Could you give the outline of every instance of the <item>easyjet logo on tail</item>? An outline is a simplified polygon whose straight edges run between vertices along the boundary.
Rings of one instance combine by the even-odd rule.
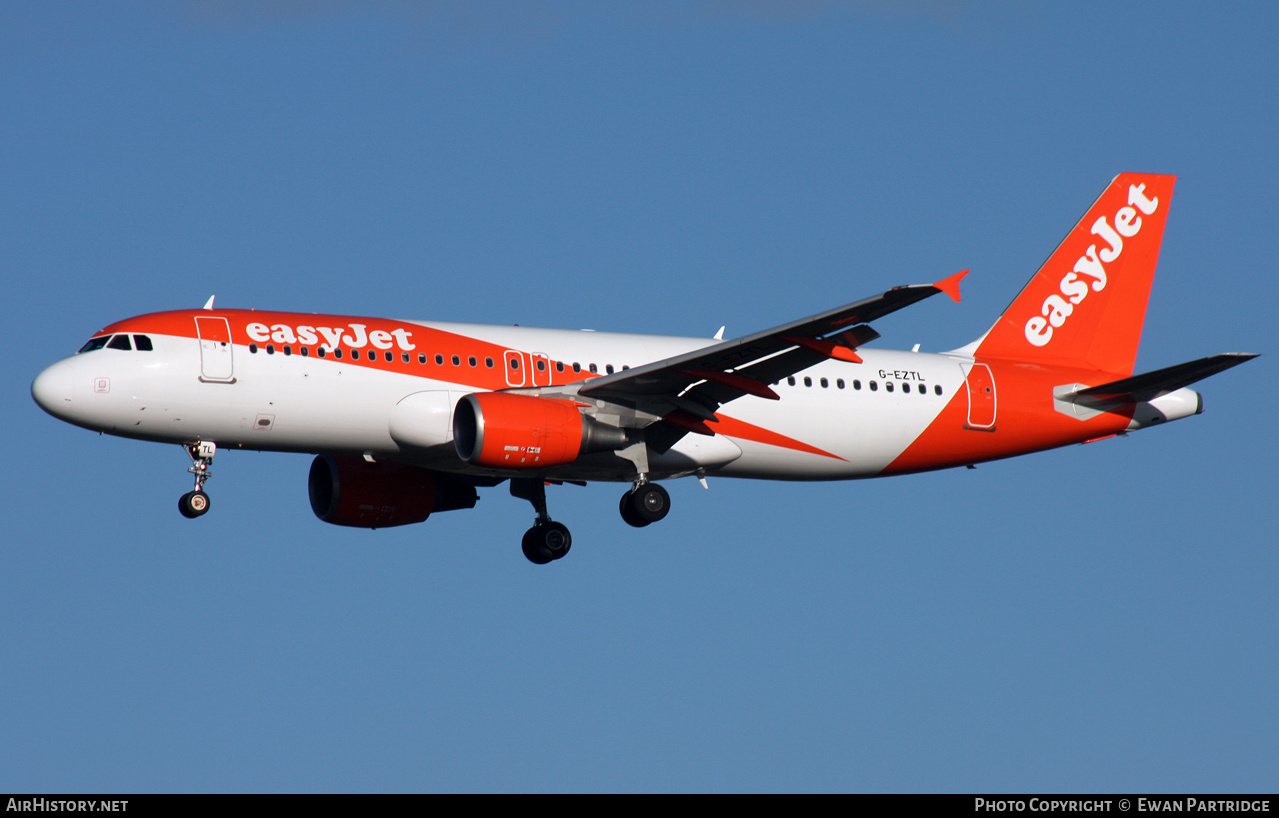
[[[1055,329],[1062,327],[1078,305],[1088,296],[1090,286],[1093,291],[1100,292],[1106,287],[1107,280],[1105,264],[1113,263],[1123,252],[1125,238],[1133,238],[1142,228],[1142,215],[1151,216],[1159,206],[1159,198],[1147,198],[1144,184],[1129,186],[1127,206],[1120,208],[1113,216],[1113,226],[1103,214],[1093,225],[1090,232],[1108,244],[1099,251],[1096,244],[1091,245],[1075,263],[1074,268],[1060,280],[1060,292],[1049,295],[1042,303],[1041,314],[1030,318],[1025,325],[1025,337],[1034,346],[1043,347],[1051,340]]]

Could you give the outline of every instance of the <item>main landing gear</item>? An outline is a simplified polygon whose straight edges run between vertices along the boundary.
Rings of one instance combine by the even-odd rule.
[[[623,520],[633,527],[643,527],[663,519],[670,510],[670,497],[666,490],[648,479],[649,468],[647,444],[643,441],[638,441],[632,445],[618,452],[618,456],[635,463],[636,475],[631,489],[622,496],[619,503],[619,509]]]
[[[643,527],[663,519],[670,510],[670,497],[666,490],[656,483],[640,482],[620,498],[619,509],[623,520],[633,527]]]
[[[195,476],[195,489],[181,496],[178,504],[179,510],[184,517],[194,518],[204,515],[210,508],[210,498],[204,491],[204,484],[211,475],[211,463],[216,451],[216,445],[212,442],[198,441],[193,444],[185,444],[184,448],[194,464],[187,470]]]
[[[531,502],[537,514],[535,524],[522,537],[522,550],[527,560],[540,565],[562,558],[571,548],[571,536],[566,526],[550,519],[547,512],[544,480],[538,478],[513,478],[510,482],[510,492],[514,497]],[[658,484],[648,482],[642,475],[633,487],[622,496],[619,505],[622,518],[631,526],[642,527],[663,519],[670,510],[670,498],[668,492]]]
[[[546,509],[545,484],[541,479],[513,478],[510,482],[510,491],[512,496],[529,501],[533,505],[537,515],[535,524],[523,535],[522,546],[524,554],[532,563],[542,565],[561,558],[567,554],[571,547],[571,536],[567,527],[550,519]]]

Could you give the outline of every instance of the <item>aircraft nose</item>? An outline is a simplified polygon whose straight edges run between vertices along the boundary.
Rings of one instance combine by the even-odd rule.
[[[34,380],[31,387],[32,396],[38,405],[47,412],[59,418],[65,417],[71,411],[74,381],[72,368],[67,361],[60,361],[42,371]]]

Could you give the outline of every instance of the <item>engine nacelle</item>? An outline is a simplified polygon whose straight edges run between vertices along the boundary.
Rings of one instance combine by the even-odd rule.
[[[582,454],[624,448],[629,441],[625,430],[603,424],[582,414],[572,402],[517,394],[490,392],[469,394],[458,403],[453,418],[454,445],[459,456],[469,464],[502,469],[533,469],[570,463]]]
[[[359,456],[333,456],[319,455],[312,462],[308,482],[308,492],[313,512],[323,521],[338,525],[369,528],[389,527],[425,521],[431,513],[473,507],[479,498],[474,486],[428,470],[401,463],[389,462],[369,462]]]

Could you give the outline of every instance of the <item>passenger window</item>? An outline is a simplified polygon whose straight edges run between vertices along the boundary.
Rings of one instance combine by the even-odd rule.
[[[845,383],[843,379],[837,379],[836,384],[837,388],[842,390],[845,389]]]
[[[340,360],[343,356],[343,350],[340,348],[336,348],[333,352],[335,358]]]
[[[935,394],[939,396],[942,395],[942,388],[940,385],[936,385],[935,384],[934,389]]]
[[[546,362],[542,359],[538,359],[536,362],[536,366],[539,372],[545,371],[546,367]]]
[[[490,357],[485,357],[485,364],[486,368],[494,368],[494,360]]]
[[[885,387],[887,392],[894,392],[894,386],[893,382],[886,382]]]
[[[474,356],[470,356],[468,359],[468,363],[470,367],[477,367],[477,358]]]
[[[461,360],[458,355],[453,355],[451,358],[452,365],[456,366],[460,366]]]
[[[516,357],[509,358],[510,368],[513,370],[519,370],[520,359]]]
[[[427,362],[427,355],[424,353],[419,353],[418,357],[418,361],[420,365],[425,365]]]
[[[556,368],[557,372],[563,373],[565,370],[565,364],[561,361],[556,361]]]
[[[292,356],[292,350],[290,345],[285,345],[282,350],[283,354],[286,356]]]
[[[614,368],[612,364],[607,364],[606,367],[606,373],[609,374],[613,374],[614,372]]]
[[[575,373],[581,373],[581,366],[579,362],[575,362],[572,364],[572,368]]]
[[[308,347],[304,346],[300,348],[300,353],[302,357],[309,357],[309,351]]]
[[[443,365],[444,361],[442,354],[435,354],[435,361],[436,365]]]
[[[267,344],[265,349],[268,355],[273,355],[275,351],[273,344]]]
[[[828,388],[829,384],[827,378],[824,377],[820,379],[820,386],[823,388]]]
[[[258,350],[256,343],[249,343],[249,352],[252,354],[256,354]]]
[[[139,351],[153,351],[152,341],[148,336],[142,335],[134,335],[133,338],[135,349]]]
[[[808,376],[804,376],[804,384],[807,388],[812,386],[812,379]]]
[[[323,346],[317,348],[317,355],[321,358],[325,358],[327,353],[327,349]]]
[[[108,348],[126,351],[131,351],[132,347],[127,335],[121,334],[113,336],[107,346]]]
[[[401,356],[401,362],[405,364],[410,363],[410,356],[408,352],[403,352]],[[390,354],[388,352],[388,357]]]
[[[903,383],[902,386],[902,390],[905,394],[910,392],[910,387],[909,383]]]
[[[869,382],[869,387],[870,391],[878,391],[878,385],[876,381],[873,380]]]
[[[792,386],[796,386],[796,380],[794,376],[788,376],[787,381],[788,385]]]
[[[860,391],[862,387],[860,380],[856,379],[853,382],[853,390]]]
[[[597,365],[594,363],[590,363],[588,368],[590,373],[594,374],[598,373]]]

